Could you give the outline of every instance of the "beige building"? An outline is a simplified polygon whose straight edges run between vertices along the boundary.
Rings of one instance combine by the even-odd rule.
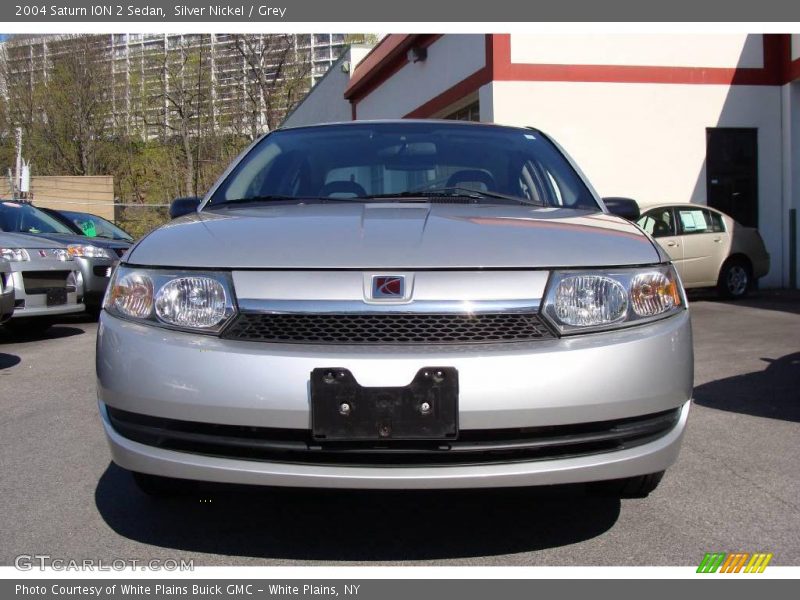
[[[115,218],[114,193],[114,181],[113,176],[32,176],[31,181],[31,192],[29,196],[36,206],[55,209],[79,211],[95,214],[113,222]],[[8,180],[4,179],[0,181],[0,198],[9,200],[12,196]]]

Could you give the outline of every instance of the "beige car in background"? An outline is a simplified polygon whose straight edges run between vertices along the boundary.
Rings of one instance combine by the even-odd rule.
[[[708,207],[692,204],[666,204],[647,207],[636,222],[656,240],[672,259],[686,288],[716,287],[721,296],[733,299],[745,297],[757,280],[768,273],[770,265],[770,258],[763,241],[757,229],[743,226],[724,213]]]

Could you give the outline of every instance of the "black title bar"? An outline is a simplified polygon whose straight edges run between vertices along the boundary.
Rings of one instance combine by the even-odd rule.
[[[548,0],[496,0],[481,3],[450,0],[405,0],[401,2],[380,2],[373,0],[233,0],[229,1],[169,0],[109,1],[101,0],[18,1],[0,4],[0,20],[7,24],[52,22],[181,22],[186,24],[212,22],[468,22],[794,22],[800,21],[800,2],[780,0],[672,0],[668,3],[643,0],[562,0],[555,2]]]

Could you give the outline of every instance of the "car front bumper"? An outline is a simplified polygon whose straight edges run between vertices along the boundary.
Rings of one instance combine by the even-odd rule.
[[[690,317],[685,312],[667,319],[626,330],[525,343],[426,348],[283,345],[236,341],[177,332],[121,320],[102,313],[98,330],[97,367],[100,410],[114,461],[125,469],[171,477],[234,483],[286,486],[350,488],[449,488],[542,485],[622,478],[665,470],[676,458],[686,422],[692,390],[693,362]],[[591,423],[680,409],[675,426],[658,437],[631,448],[564,457],[485,464],[390,466],[307,464],[226,457],[161,448],[124,438],[111,424],[106,407],[163,418],[211,424],[308,430],[311,425],[309,402],[309,373],[316,367],[348,368],[362,386],[407,386],[419,369],[432,365],[456,367],[459,379],[459,426],[461,430],[489,430]]]
[[[66,293],[66,303],[48,306],[46,293],[31,293],[26,290],[22,270],[15,270],[11,275],[11,281],[13,282],[15,302],[16,306],[13,312],[12,319],[20,319],[24,318],[57,316],[84,312],[85,306],[79,300],[82,295],[82,289],[79,284],[75,291]],[[53,270],[61,271],[74,270],[64,266],[46,267],[35,265],[28,270],[42,271]]]

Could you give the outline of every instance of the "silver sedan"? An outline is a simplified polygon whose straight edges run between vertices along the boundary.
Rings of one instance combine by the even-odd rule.
[[[85,311],[85,307],[82,302],[83,288],[82,278],[78,267],[65,246],[56,242],[21,234],[0,232],[0,259],[7,264],[8,274],[3,276],[5,291],[13,289],[13,313],[5,326],[30,332],[47,328],[52,324],[53,318]]]
[[[445,121],[392,121],[337,124],[273,131],[242,154],[203,199],[182,198],[173,203],[174,221],[146,236],[125,255],[110,284],[98,330],[97,361],[99,409],[115,463],[130,471],[146,493],[174,492],[189,480],[284,486],[399,489],[521,486],[587,482],[618,495],[643,496],[652,491],[678,454],[692,396],[693,358],[690,320],[683,288],[667,254],[633,223],[611,213],[561,147],[539,130]],[[614,212],[636,219],[636,205],[614,202]]]

